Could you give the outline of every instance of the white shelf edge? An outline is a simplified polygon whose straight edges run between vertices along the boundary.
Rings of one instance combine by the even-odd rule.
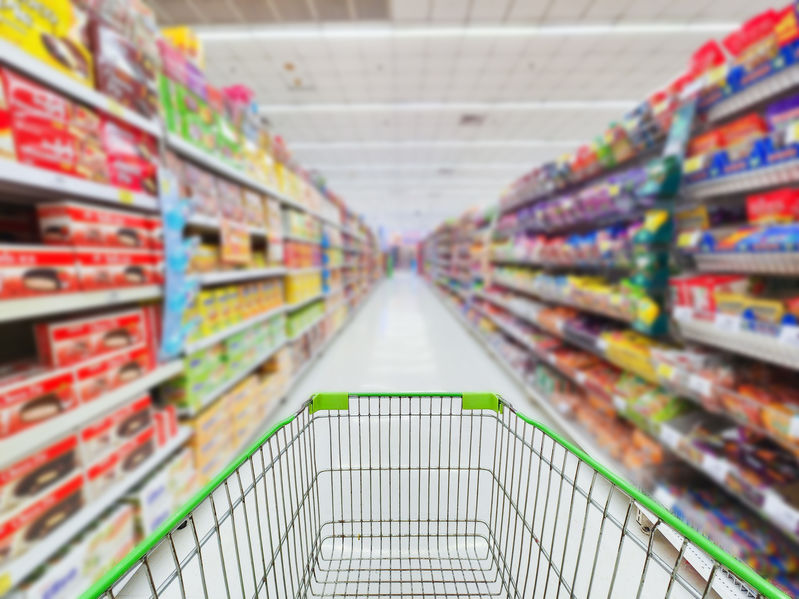
[[[191,226],[208,230],[220,230],[220,219],[218,218],[202,215],[191,215],[186,221],[186,226]],[[268,235],[268,231],[263,227],[259,227],[244,225],[251,236],[265,237]]]
[[[274,267],[258,269],[233,270],[229,271],[220,271],[205,273],[200,273],[197,275],[202,285],[211,285],[231,282],[251,280],[285,275],[287,271],[286,268],[282,267]]]
[[[36,80],[48,87],[100,110],[122,121],[146,132],[156,137],[161,137],[162,133],[161,123],[156,119],[149,119],[121,105],[113,99],[29,54],[11,42],[0,40],[0,62],[11,67]]]
[[[186,344],[183,351],[188,355],[216,344],[231,336],[243,331],[252,326],[268,320],[286,311],[287,305],[282,305],[269,311],[235,324],[209,336],[197,340],[191,343]]]
[[[174,360],[159,366],[128,385],[109,392],[90,402],[83,404],[62,415],[0,441],[0,468],[10,465],[60,438],[97,419],[128,401],[136,398],[148,390],[182,372],[183,368],[183,360]]]
[[[52,197],[71,197],[109,204],[117,208],[131,208],[151,212],[159,211],[159,201],[157,197],[142,193],[132,192],[112,185],[94,182],[74,176],[29,165],[7,159],[0,159],[0,189],[21,194],[48,195]]]
[[[231,389],[249,375],[252,371],[269,358],[286,344],[286,340],[284,340],[261,354],[239,372],[235,375],[204,396],[201,402],[195,407],[178,407],[178,413],[180,417],[192,417],[204,410],[218,399],[222,395]]]
[[[319,300],[324,299],[325,295],[324,293],[319,293],[304,300],[290,304],[287,304],[286,309],[287,312],[293,312],[307,305],[315,302]]]
[[[86,309],[160,298],[162,294],[162,288],[156,284],[146,286],[120,288],[94,292],[85,292],[67,293],[7,300],[0,300],[0,322],[5,322],[54,314],[64,313]]]
[[[15,587],[73,538],[90,525],[107,509],[115,503],[185,443],[192,434],[192,430],[187,427],[181,427],[177,435],[124,479],[116,483],[99,498],[85,502],[85,506],[49,535],[37,543],[24,554],[4,566],[0,566],[0,579],[11,588]]]
[[[682,194],[689,199],[700,199],[734,193],[750,191],[772,187],[792,184],[799,181],[799,159],[794,159],[734,174],[717,177],[682,186]]]
[[[305,206],[281,192],[261,182],[251,178],[246,174],[200,148],[196,147],[176,134],[168,132],[166,136],[167,145],[180,154],[214,171],[218,174],[276,199],[284,205],[306,212],[318,218],[320,217],[316,212]]]

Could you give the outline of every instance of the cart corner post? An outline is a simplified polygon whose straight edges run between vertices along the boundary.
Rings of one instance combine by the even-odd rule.
[[[501,414],[503,405],[498,395],[494,393],[484,392],[464,392],[462,395],[462,410],[473,410],[482,409],[491,410]]]
[[[312,414],[318,411],[325,410],[340,410],[347,411],[349,408],[349,393],[318,393],[313,395],[309,411]]]

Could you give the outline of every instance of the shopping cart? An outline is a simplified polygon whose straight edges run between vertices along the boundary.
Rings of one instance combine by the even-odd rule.
[[[442,394],[337,394],[316,394],[297,413],[276,426],[200,492],[197,496],[86,593],[85,597],[248,597],[646,597],[783,597],[787,596],[556,433],[520,414],[498,396],[485,393]]]

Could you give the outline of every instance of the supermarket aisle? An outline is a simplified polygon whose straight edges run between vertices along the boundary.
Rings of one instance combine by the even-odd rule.
[[[297,409],[312,393],[320,391],[441,391],[486,390],[499,392],[515,406],[536,419],[540,415],[518,386],[489,356],[448,311],[421,278],[409,272],[397,272],[394,277],[381,283],[367,303],[308,374],[292,392],[286,404],[277,411],[281,416]]]

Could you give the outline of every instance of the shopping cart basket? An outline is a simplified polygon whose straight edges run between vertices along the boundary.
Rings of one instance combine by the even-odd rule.
[[[486,393],[381,395],[375,394],[316,394],[295,415],[279,423],[89,591],[86,597],[237,597],[576,597],[783,597],[787,596],[556,433],[520,414],[498,396]]]

